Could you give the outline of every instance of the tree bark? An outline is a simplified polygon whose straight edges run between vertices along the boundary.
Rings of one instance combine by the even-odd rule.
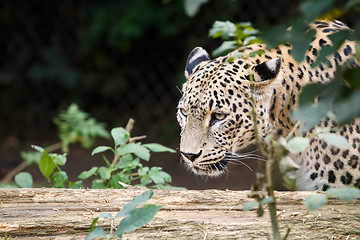
[[[135,188],[121,190],[65,189],[40,188],[38,189],[0,189],[0,239],[7,233],[8,239],[84,239],[94,218],[98,217],[101,212],[110,212],[114,215],[129,201],[147,189]],[[165,205],[149,223],[142,228],[124,235],[124,239],[261,239],[267,239],[271,233],[271,225],[267,208],[263,217],[257,217],[255,211],[243,212],[242,208],[245,203],[252,200],[247,197],[248,191],[196,190],[154,190],[154,196],[146,203]],[[360,239],[360,200],[346,202],[333,199],[325,206],[319,210],[309,212],[301,203],[308,195],[320,193],[310,192],[274,192],[277,199],[278,215],[281,234],[283,237],[289,227],[290,234],[288,239]],[[108,233],[110,221],[104,220],[99,220],[98,225],[103,226]],[[118,225],[120,220],[114,222]]]

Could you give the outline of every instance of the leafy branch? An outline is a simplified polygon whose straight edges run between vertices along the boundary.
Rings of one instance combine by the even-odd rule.
[[[163,206],[161,205],[147,204],[140,208],[137,207],[151,198],[153,194],[153,190],[150,190],[142,193],[129,202],[114,216],[110,213],[100,213],[99,217],[95,218],[90,226],[90,230],[88,236],[87,234],[86,240],[91,240],[97,238],[113,239],[115,237],[122,238],[122,235],[125,233],[131,232],[142,227],[150,221],[155,215]],[[111,224],[109,236],[105,233],[103,227],[99,226],[95,226],[100,218],[107,219],[111,219]],[[114,221],[119,218],[123,218],[120,222],[115,232]]]

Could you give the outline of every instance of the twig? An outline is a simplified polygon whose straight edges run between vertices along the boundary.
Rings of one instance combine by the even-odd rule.
[[[7,174],[0,182],[0,184],[5,184],[11,181],[15,175],[21,171],[29,165],[26,161],[21,162],[17,167],[16,167]]]
[[[22,162],[8,173],[2,180],[1,178],[0,184],[5,184],[9,182],[20,172],[28,166],[29,166],[29,163],[25,160]],[[62,148],[62,142],[58,142],[47,147],[44,149],[48,152],[50,152],[58,150]]]
[[[132,130],[134,125],[135,120],[131,118],[128,120],[127,126],[126,124],[126,128],[125,128],[128,133],[131,133]]]
[[[142,139],[144,139],[148,136],[144,135],[143,135],[141,136],[131,137],[128,142],[131,143],[133,143]]]

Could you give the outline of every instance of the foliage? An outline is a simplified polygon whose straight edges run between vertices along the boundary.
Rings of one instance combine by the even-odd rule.
[[[111,239],[115,237],[122,238],[122,234],[130,232],[142,227],[149,222],[162,207],[161,205],[147,204],[140,208],[137,207],[151,198],[153,193],[154,192],[151,190],[144,192],[129,202],[113,217],[111,213],[101,213],[99,217],[95,218],[90,226],[90,231],[85,240],[91,240],[95,238],[100,238]],[[110,233],[108,237],[105,233],[103,227],[95,226],[100,218],[107,219],[111,219],[111,224]],[[115,219],[123,217],[116,231],[114,233],[114,223]]]
[[[360,100],[360,91],[358,81],[360,74],[360,69],[358,66],[354,68],[349,68],[349,64],[347,63],[342,66],[338,67],[333,81],[324,84],[320,83],[311,84],[303,88],[299,98],[299,107],[293,114],[295,119],[304,121],[304,128],[309,129],[316,125],[320,120],[327,116],[335,120],[340,124],[348,123],[356,117],[360,117],[360,109],[358,103]],[[342,9],[335,7],[335,0],[309,0],[303,2],[300,6],[300,10],[302,14],[299,18],[294,19],[275,27],[271,28],[263,33],[261,37],[271,49],[281,43],[287,42],[294,46],[291,55],[298,61],[302,61],[308,48],[309,44],[312,40],[315,32],[312,30],[306,31],[308,24],[317,18],[333,19],[344,15],[352,9],[355,5],[359,5],[359,1],[355,0],[350,0],[343,4]],[[334,54],[343,43],[347,40],[356,40],[360,39],[360,20],[355,25],[354,30],[347,29],[339,31],[330,35],[333,45],[324,47],[320,50],[316,60],[311,67],[316,67],[322,64],[327,64],[327,56]],[[356,51],[353,58],[358,60],[360,55],[359,43],[356,43]],[[291,30],[287,30],[288,26],[292,26]],[[315,98],[319,100],[314,104]]]
[[[260,32],[258,30],[252,27],[250,22],[244,22],[235,24],[229,21],[215,21],[212,27],[209,31],[209,36],[213,38],[217,38],[221,37],[224,41],[218,48],[213,51],[212,55],[217,56],[225,54],[240,47],[245,46],[256,43],[262,43],[261,39],[255,36]]]
[[[331,188],[326,191],[326,194],[322,194],[310,195],[303,201],[303,204],[310,210],[316,210],[320,208],[326,204],[330,198],[337,198],[341,200],[348,201],[357,200],[355,199],[360,198],[360,189],[355,187],[350,186],[352,187],[336,188]]]
[[[81,143],[83,147],[87,148],[91,147],[94,143],[95,138],[99,137],[106,138],[110,137],[108,132],[105,128],[105,125],[97,122],[94,118],[89,118],[88,114],[79,109],[78,105],[73,103],[69,106],[67,110],[61,113],[60,113],[58,117],[54,119],[55,124],[58,125],[59,133],[59,137],[62,143],[62,151],[66,153],[69,149],[68,150],[69,145],[79,142]]]
[[[131,127],[129,131],[120,127],[112,129],[111,134],[115,145],[114,148],[106,146],[101,146],[97,147],[93,150],[92,155],[102,153],[108,150],[112,151],[115,155],[111,164],[103,154],[106,165],[98,167],[94,166],[89,171],[84,171],[78,176],[79,180],[74,182],[70,181],[66,172],[60,168],[67,163],[67,153],[51,153],[60,148],[67,151],[69,145],[77,142],[81,142],[83,147],[89,147],[93,144],[96,137],[106,137],[110,136],[102,123],[98,123],[95,119],[89,118],[88,114],[80,110],[77,105],[72,104],[67,110],[59,115],[55,121],[58,125],[61,142],[45,148],[33,145],[32,147],[37,151],[24,152],[20,153],[25,160],[23,167],[25,167],[35,162],[38,166],[40,171],[52,186],[56,188],[83,188],[83,180],[93,177],[91,188],[123,188],[130,184],[134,184],[137,179],[140,183],[137,185],[158,188],[173,188],[164,184],[171,182],[171,176],[167,173],[163,171],[161,167],[152,167],[144,166],[139,160],[149,161],[150,157],[150,151],[155,152],[175,152],[175,151],[160,144],[154,143],[142,144],[135,141],[145,137],[131,137],[129,132],[132,129],[134,121],[130,119]],[[15,177],[15,183],[20,187],[32,187],[33,181],[31,174],[27,172],[20,172]]]
[[[210,0],[184,0],[184,6],[185,12],[189,17],[193,17],[194,16],[199,12],[201,5],[202,5],[208,2]]]
[[[165,188],[164,184],[171,182],[171,176],[167,173],[163,171],[161,167],[150,167],[144,166],[139,160],[149,161],[150,155],[150,151],[157,152],[175,152],[175,151],[159,144],[153,143],[145,144],[135,143],[126,129],[121,127],[112,129],[111,134],[114,141],[114,148],[107,146],[98,146],[93,150],[92,155],[102,153],[106,151],[111,151],[114,155],[112,162],[110,163],[106,157],[102,155],[106,165],[101,167],[92,167],[90,170],[82,172],[78,177],[84,180],[93,176],[92,184],[92,188],[121,188],[138,180],[140,181],[140,186],[145,186],[149,187],[153,183],[152,187],[161,188]]]

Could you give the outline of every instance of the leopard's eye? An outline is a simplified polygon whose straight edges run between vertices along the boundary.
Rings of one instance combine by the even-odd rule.
[[[183,108],[179,108],[179,110],[180,114],[184,116],[185,117],[187,117],[187,111]]]
[[[216,113],[212,113],[210,122],[210,126],[213,126],[216,122],[224,120],[227,116],[227,114],[218,112],[214,112]]]
[[[213,116],[216,120],[223,120],[226,116],[226,114],[222,113],[214,113]]]

